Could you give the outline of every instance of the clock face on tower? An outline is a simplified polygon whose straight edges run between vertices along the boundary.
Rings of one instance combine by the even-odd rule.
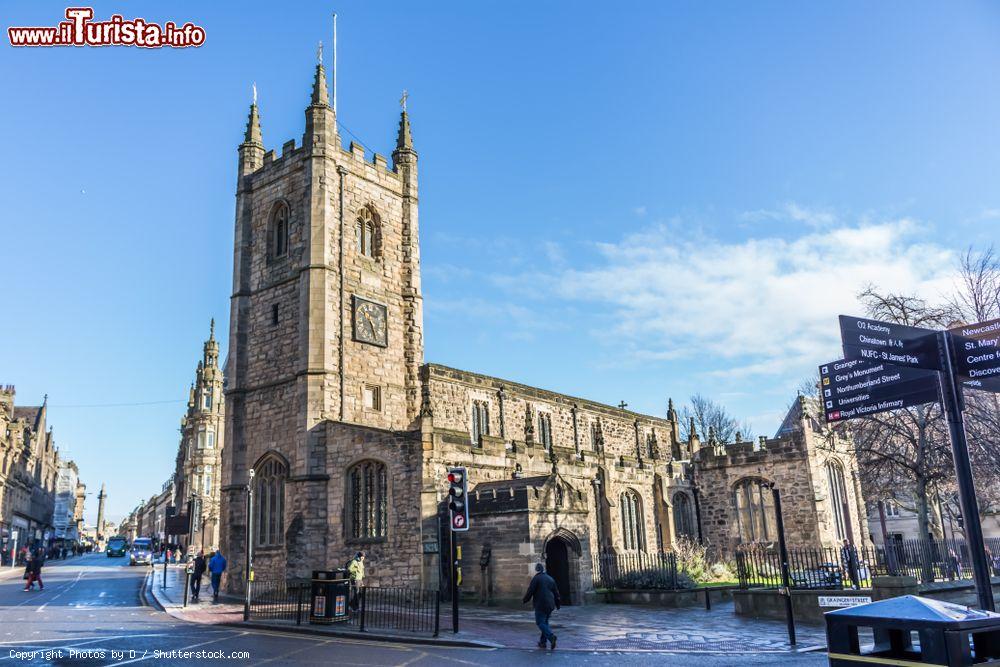
[[[353,337],[357,341],[383,347],[387,347],[387,311],[386,306],[355,296],[353,298]]]

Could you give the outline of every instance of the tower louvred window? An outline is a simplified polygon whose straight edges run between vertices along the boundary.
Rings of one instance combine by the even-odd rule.
[[[271,256],[276,259],[283,257],[288,254],[289,224],[289,210],[286,203],[281,202],[275,207],[272,217],[270,226],[271,234]]]
[[[380,249],[381,233],[378,218],[369,207],[364,207],[359,214],[356,224],[356,245],[358,253],[367,257],[376,258],[380,255]]]

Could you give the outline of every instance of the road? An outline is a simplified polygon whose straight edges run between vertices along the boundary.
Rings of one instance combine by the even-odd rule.
[[[25,592],[17,571],[0,577],[0,664],[83,665],[124,665],[128,664],[185,665],[207,661],[232,664],[429,666],[466,665],[605,665],[612,661],[617,665],[691,665],[693,656],[656,653],[590,653],[570,650],[546,651],[506,649],[500,650],[418,646],[326,638],[201,625],[181,621],[143,603],[140,593],[147,567],[129,567],[124,559],[109,559],[100,553],[63,561],[50,561],[43,570],[44,591]],[[699,654],[696,658],[699,667],[780,663],[799,665],[819,665],[827,663],[823,654],[733,656]]]

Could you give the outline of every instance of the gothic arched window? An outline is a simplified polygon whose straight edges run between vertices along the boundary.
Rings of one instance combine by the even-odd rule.
[[[275,259],[283,257],[288,253],[289,221],[289,212],[288,205],[284,202],[279,202],[272,213],[270,227],[270,237],[271,257]]]
[[[256,507],[256,542],[258,546],[275,546],[283,543],[284,521],[284,486],[287,470],[284,464],[274,456],[270,456],[254,468],[254,500]]]
[[[690,499],[688,495],[684,493],[676,493],[673,498],[673,513],[675,534],[679,538],[693,539],[695,535]]]
[[[362,208],[356,222],[356,228],[355,233],[357,250],[359,254],[372,258],[377,258],[380,254],[380,233],[379,222],[377,217],[368,206]]]
[[[764,486],[759,478],[747,478],[737,483],[734,488],[734,499],[740,538],[742,542],[771,541],[775,538],[775,518],[772,491]]]
[[[477,445],[481,444],[482,436],[489,435],[489,410],[486,402],[477,400],[472,403],[472,442]]]
[[[646,551],[646,544],[641,497],[633,490],[629,489],[620,494],[620,505],[623,534],[623,546],[625,550],[634,551]]]
[[[826,465],[826,470],[830,492],[830,503],[833,516],[837,539],[841,541],[850,537],[849,507],[843,468],[837,460],[829,460]]]
[[[387,472],[385,464],[374,460],[364,460],[349,468],[347,475],[347,537],[354,540],[380,540],[386,537],[387,521],[388,491]]]

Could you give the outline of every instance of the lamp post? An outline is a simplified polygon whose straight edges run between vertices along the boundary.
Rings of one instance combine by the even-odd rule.
[[[782,591],[785,603],[787,630],[790,645],[796,645],[795,628],[791,595],[789,561],[782,514],[780,493],[774,482],[762,482],[762,487],[767,488],[772,492],[781,565]]]
[[[251,587],[253,579],[253,574],[252,570],[253,564],[252,543],[253,521],[253,492],[252,488],[254,473],[254,468],[248,470],[248,481],[246,487],[246,513],[247,517],[246,524],[245,549],[246,556],[245,565],[245,596],[243,617],[244,621],[249,621],[250,617]]]

